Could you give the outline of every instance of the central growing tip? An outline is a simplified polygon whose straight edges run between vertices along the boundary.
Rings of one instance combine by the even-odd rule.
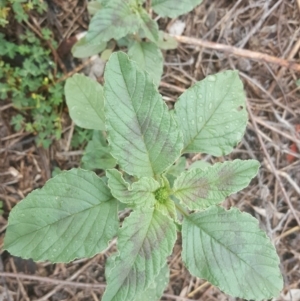
[[[168,189],[165,187],[161,187],[154,192],[155,198],[158,202],[162,204],[166,203],[169,198],[169,194],[170,196]]]

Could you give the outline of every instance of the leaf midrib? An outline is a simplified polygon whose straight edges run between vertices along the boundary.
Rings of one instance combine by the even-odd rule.
[[[235,253],[222,243],[214,237],[212,236],[206,231],[197,224],[191,219],[187,218],[189,217],[184,217],[188,220],[187,221],[192,223],[193,224],[203,232],[209,237],[215,241],[230,253],[232,254],[245,264],[247,266],[251,268],[251,270],[253,270],[255,274],[256,274],[262,279],[266,279],[260,274],[250,265],[243,259],[238,256],[239,255]],[[267,280],[269,284],[277,289],[269,280]],[[252,224],[252,221],[248,221],[251,222]],[[272,258],[271,256],[270,258]]]
[[[65,216],[60,219],[53,222],[45,225],[35,230],[30,232],[23,235],[21,236],[24,237],[25,237],[30,234],[35,233],[45,228],[46,227],[50,227],[55,224],[71,217],[73,217],[79,214],[84,213],[84,212],[92,209],[96,207],[100,206],[104,203],[115,200],[112,198],[106,201],[103,201],[95,205],[85,209],[69,215]],[[19,224],[23,224],[23,222],[21,222],[12,224],[14,226]],[[42,207],[40,208],[44,209],[46,208]]]
[[[202,127],[193,138],[189,140],[189,144],[188,142],[186,148],[185,146],[181,153],[184,154],[186,150],[195,140],[201,133],[205,128],[211,119],[214,115],[217,110],[218,110],[220,106],[224,101],[224,100],[227,96],[231,90],[232,87],[235,81],[233,80],[232,79],[230,86],[230,87],[227,92],[219,103],[213,111],[210,116],[205,122]],[[206,89],[207,91],[207,88],[205,84]],[[206,103],[206,100],[205,101]]]
[[[122,76],[122,79],[126,88],[128,95],[130,98],[130,103],[135,114],[136,121],[139,126],[139,131],[141,135],[140,138],[143,142],[147,155],[148,160],[151,171],[153,177],[155,174],[155,173],[153,169],[152,163],[150,159],[150,156],[147,145],[145,141],[144,135],[142,133],[142,128],[138,118],[137,117],[137,112],[135,107],[133,104],[132,95],[131,97],[127,83],[124,79],[125,78],[124,76],[126,72],[122,69],[122,64],[121,66],[120,61],[118,57],[119,68],[121,72]],[[134,91],[133,95],[135,93],[137,86],[137,81],[138,71],[136,70],[135,75],[136,79],[135,80]],[[145,86],[147,84],[147,80],[145,76],[144,79]],[[145,89],[143,89],[143,96],[145,93]]]
[[[153,209],[152,214],[152,216],[149,222],[146,232],[146,234],[143,239],[138,249],[135,250],[137,250],[133,261],[132,260],[132,264],[128,270],[126,276],[123,280],[122,283],[120,283],[118,288],[114,295],[115,296],[118,294],[123,287],[124,282],[127,280],[129,274],[132,269],[133,266],[135,265],[136,259],[140,251],[141,250],[145,240],[149,231],[149,229],[152,223],[155,210],[156,209]],[[131,237],[135,235],[139,230],[138,228],[137,231],[131,235]],[[115,258],[115,262],[119,257],[120,259],[120,254],[119,256]],[[112,272],[112,270],[110,273],[111,276]],[[116,264],[115,267],[113,268],[116,268]],[[149,285],[151,284],[150,282]]]

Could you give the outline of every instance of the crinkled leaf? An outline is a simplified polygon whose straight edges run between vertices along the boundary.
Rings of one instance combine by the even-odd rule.
[[[151,18],[147,12],[143,9],[142,9],[139,14],[141,21],[141,27],[145,35],[150,41],[155,42],[157,41],[159,37],[159,33],[158,26],[157,22]]]
[[[109,240],[116,235],[119,224],[117,214],[117,202],[111,194],[109,189],[95,173],[78,169],[74,169],[61,173],[48,181],[42,189],[35,190],[13,208],[10,214],[4,245],[11,254],[25,258],[31,258],[36,261],[47,260],[54,262],[68,262],[77,258],[84,258],[91,257],[105,249]]]
[[[231,194],[236,192],[248,186],[249,183],[253,177],[257,174],[259,166],[259,162],[255,160],[236,160],[215,164],[202,169],[196,168],[183,173],[175,180],[174,187],[174,195],[185,205],[191,210],[203,209],[218,204]]]
[[[159,31],[159,38],[157,42],[156,41],[157,46],[161,49],[167,50],[172,49],[176,49],[178,46],[178,44],[175,38],[171,36],[163,31]]]
[[[246,109],[245,95],[242,84],[237,71],[225,71],[215,75],[211,75],[196,84],[184,92],[179,98],[175,106],[176,113],[179,126],[183,133],[184,141],[184,148],[183,153],[196,152],[202,152],[217,156],[225,155],[231,152],[233,148],[241,139],[245,131],[248,119]]]
[[[265,233],[258,226],[258,221],[247,213],[241,213],[238,209],[234,208],[228,211],[220,207],[214,206],[203,212],[194,213],[189,216],[184,218],[182,229],[182,235],[183,245],[182,258],[187,268],[194,276],[206,279],[226,293],[236,297],[244,298],[248,300],[252,299],[256,300],[269,299],[278,295],[283,286],[282,279],[278,265],[279,260],[274,247]]]
[[[172,218],[175,221],[177,221],[177,213],[174,201],[169,198],[170,199],[165,200],[165,202],[164,203],[156,202],[155,204],[155,208],[163,214],[168,216]]]
[[[135,301],[159,301],[169,281],[169,276],[170,272],[167,263],[161,270],[159,274],[155,277],[153,281],[145,292],[139,294],[134,300]]]
[[[138,295],[146,290],[152,284],[154,279],[158,276],[165,264],[167,256],[171,254],[176,238],[176,227],[172,220],[158,211],[150,208],[145,208],[141,210],[132,212],[130,216],[126,218],[118,234],[118,249],[120,253],[115,259],[115,263],[110,273],[107,273],[107,288],[103,297],[102,301],[133,301]]]
[[[100,131],[94,131],[92,140],[88,142],[88,144],[85,149],[84,154],[81,160],[83,168],[88,170],[103,169],[107,169],[115,167],[116,163],[116,159],[112,157],[110,153],[110,149],[103,135]]]
[[[163,17],[166,17],[175,18],[192,10],[193,9],[203,1],[201,0],[152,0],[152,7],[155,12],[159,15]]]
[[[85,36],[75,43],[75,44],[72,48],[72,53],[74,57],[79,58],[86,58],[92,56],[101,52],[106,48],[107,43],[102,41],[98,39],[96,39],[88,41]]]
[[[116,198],[121,202],[129,204],[133,206],[153,207],[155,202],[155,198],[154,193],[160,186],[158,182],[151,178],[141,178],[136,182],[132,183],[131,185],[125,181],[120,172],[115,169],[106,170],[106,174],[108,179],[108,186],[110,187],[112,195]]]
[[[150,75],[154,81],[155,85],[159,84],[163,70],[163,56],[161,50],[157,46],[157,45],[152,42],[135,42],[129,47],[128,52],[129,57],[138,64],[139,67],[147,71]]]
[[[170,114],[167,107],[158,91],[148,73],[137,67],[136,63],[130,60],[126,54],[119,52],[112,54],[107,64],[105,72],[105,84],[104,88],[106,101],[106,118],[108,133],[108,139],[111,146],[112,154],[117,160],[123,170],[131,175],[151,177],[156,174],[159,174],[169,166],[179,157],[182,146],[181,136],[178,130],[176,122]]]
[[[137,32],[140,26],[140,19],[137,14],[131,8],[128,1],[122,0],[110,0],[108,4],[95,14],[91,20],[88,31],[87,36],[87,40],[92,40],[96,39],[103,42],[106,42],[112,39],[118,40],[119,39],[126,36],[127,34]]]
[[[66,100],[69,110],[70,115],[75,124],[83,128],[99,130],[105,130],[105,125],[104,102],[103,89],[101,85],[92,79],[80,74],[76,74],[67,79],[65,86],[65,92]]]

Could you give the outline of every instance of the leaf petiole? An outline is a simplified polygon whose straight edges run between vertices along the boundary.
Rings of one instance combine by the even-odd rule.
[[[186,210],[185,208],[184,208],[179,204],[175,202],[174,201],[176,209],[184,216],[187,217],[189,216],[189,214]]]

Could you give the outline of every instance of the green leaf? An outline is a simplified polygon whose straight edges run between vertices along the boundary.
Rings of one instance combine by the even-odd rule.
[[[136,13],[132,10],[128,2],[124,0],[110,0],[108,4],[95,14],[91,20],[88,31],[86,36],[88,41],[91,40],[96,39],[102,42],[106,42],[112,39],[118,40],[119,39],[126,36],[127,34],[137,32],[140,26],[140,19]]]
[[[171,165],[165,172],[165,176],[167,179],[171,187],[173,186],[174,182],[179,175],[185,170],[186,163],[186,159],[185,157],[181,157],[174,163],[176,164]]]
[[[88,1],[87,7],[89,14],[93,15],[97,13],[103,6],[99,1],[90,1],[89,3]]]
[[[184,172],[186,164],[186,159],[183,155],[183,157],[181,157],[171,166],[167,169],[166,173],[175,176],[173,177],[177,177],[183,172]]]
[[[10,124],[13,125],[14,125],[14,129],[17,131],[20,131],[22,128],[24,124],[25,120],[25,118],[20,114],[16,114],[18,115],[12,116]]]
[[[95,0],[103,6],[106,6],[111,0]]]
[[[139,12],[139,15],[141,19],[141,27],[144,32],[145,35],[150,41],[155,42],[157,41],[159,37],[159,33],[158,26],[157,22],[152,19],[147,12],[143,9]]]
[[[183,173],[175,180],[174,187],[174,195],[185,205],[191,210],[203,209],[218,204],[231,194],[236,192],[248,186],[249,183],[253,177],[257,174],[259,167],[259,162],[255,160],[235,160],[231,162],[217,163],[211,166],[209,166],[203,169],[196,168]]]
[[[158,300],[159,301],[166,287],[169,282],[169,269],[167,263],[161,270],[159,274],[155,277],[153,281],[148,288],[147,290],[142,293],[138,294],[138,296],[133,300],[136,301],[142,301],[140,300],[147,301],[154,301]]]
[[[106,62],[106,60],[107,62],[109,58],[113,51],[113,49],[105,49],[102,53],[101,55],[101,59]]]
[[[234,208],[228,211],[220,207],[214,206],[203,212],[196,213],[184,218],[182,229],[182,235],[183,245],[182,258],[186,266],[193,276],[206,279],[226,293],[236,297],[244,298],[248,300],[252,299],[256,300],[269,299],[278,295],[283,285],[282,278],[278,267],[279,261],[276,251],[270,240],[263,231],[258,228],[258,221],[247,213],[241,213],[238,209]]]
[[[103,89],[101,85],[92,79],[80,74],[76,74],[69,78],[68,78],[66,82],[65,89],[66,100],[69,110],[70,115],[75,124],[83,128],[90,129],[101,130],[105,130],[104,120],[105,122]]]
[[[131,36],[130,34],[126,36],[116,41],[116,42],[118,46],[118,47],[122,48],[120,47],[129,47],[132,43],[132,34]]]
[[[86,129],[80,128],[82,127],[75,126],[72,137],[71,144],[72,147],[77,149],[81,147],[83,145],[87,145],[85,144],[92,140],[94,131],[92,130]]]
[[[149,73],[151,77],[154,81],[155,85],[159,84],[163,71],[163,56],[161,50],[157,46],[157,45],[151,42],[135,42],[128,48],[128,56],[137,63],[139,67],[145,70]]]
[[[137,67],[136,63],[130,60],[126,54],[120,52],[112,54],[107,64],[105,72],[105,81],[104,90],[106,102],[106,118],[108,133],[108,139],[112,149],[111,153],[117,160],[123,170],[127,173],[133,175],[151,177],[162,172],[169,166],[179,157],[182,146],[181,136],[177,128],[177,124],[169,112],[166,106],[148,74]]]
[[[209,162],[201,160],[199,160],[194,162],[190,165],[189,170],[196,169],[198,169],[199,168],[203,170],[204,169],[207,167],[211,166],[211,164]]]
[[[178,44],[176,39],[168,34],[162,31],[159,31],[159,38],[157,42],[156,43],[159,48],[164,50],[175,49],[178,47]]]
[[[91,141],[89,141],[87,146],[84,152],[84,154],[81,160],[83,165],[81,166],[85,169],[91,170],[98,169],[107,169],[115,167],[116,163],[116,159],[112,157],[110,153],[110,149],[103,135],[100,131],[94,131],[93,137]]]
[[[135,2],[137,4],[143,5],[142,4],[147,0],[130,0],[131,2]]]
[[[119,224],[117,214],[117,202],[112,196],[109,189],[95,173],[78,169],[74,169],[61,173],[48,181],[42,189],[35,190],[13,208],[10,214],[4,245],[11,254],[25,258],[31,258],[36,261],[47,260],[54,262],[68,262],[77,258],[84,258],[91,257],[105,249],[109,240],[116,235]]]
[[[246,128],[248,118],[246,110],[245,94],[243,89],[243,85],[238,75],[238,71],[225,71],[215,75],[211,75],[199,82],[182,94],[179,98],[175,106],[176,113],[179,126],[183,133],[184,141],[184,149],[183,153],[196,152],[202,152],[217,156],[225,155],[231,152],[234,146],[241,140]]]
[[[85,58],[98,54],[103,51],[106,47],[107,43],[99,39],[87,40],[86,36],[85,36],[76,42],[72,49],[72,53],[74,57],[79,58]]]
[[[134,301],[153,301],[157,300],[159,301],[166,287],[169,282],[169,275],[170,273],[169,268],[167,264],[166,263],[159,273],[152,281],[152,282],[146,290],[138,294],[134,299]],[[114,254],[110,256],[106,262],[105,273],[105,277],[108,278],[108,276],[112,270],[115,266],[115,260],[117,256],[117,253],[114,253]]]
[[[158,202],[155,203],[155,206],[156,210],[157,210],[163,214],[168,216],[172,218],[175,221],[177,221],[177,213],[174,201],[169,198],[162,203]]]
[[[176,227],[172,220],[158,211],[150,208],[145,208],[140,211],[135,211],[124,221],[123,225],[118,234],[118,249],[120,253],[115,259],[115,265],[107,277],[107,288],[103,297],[102,301],[134,301],[138,295],[146,290],[153,283],[154,279],[158,276],[165,264],[167,257],[171,254],[176,238]]]
[[[175,18],[192,10],[193,9],[203,1],[201,0],[152,0],[152,7],[155,12],[159,15],[163,17],[166,17]]]
[[[121,202],[129,204],[133,206],[153,207],[155,202],[155,197],[154,193],[160,186],[158,182],[151,178],[144,178],[144,177],[133,183],[131,185],[125,181],[120,172],[115,169],[111,169],[106,171],[106,175],[108,179],[108,186],[110,187],[112,195],[116,198]]]

